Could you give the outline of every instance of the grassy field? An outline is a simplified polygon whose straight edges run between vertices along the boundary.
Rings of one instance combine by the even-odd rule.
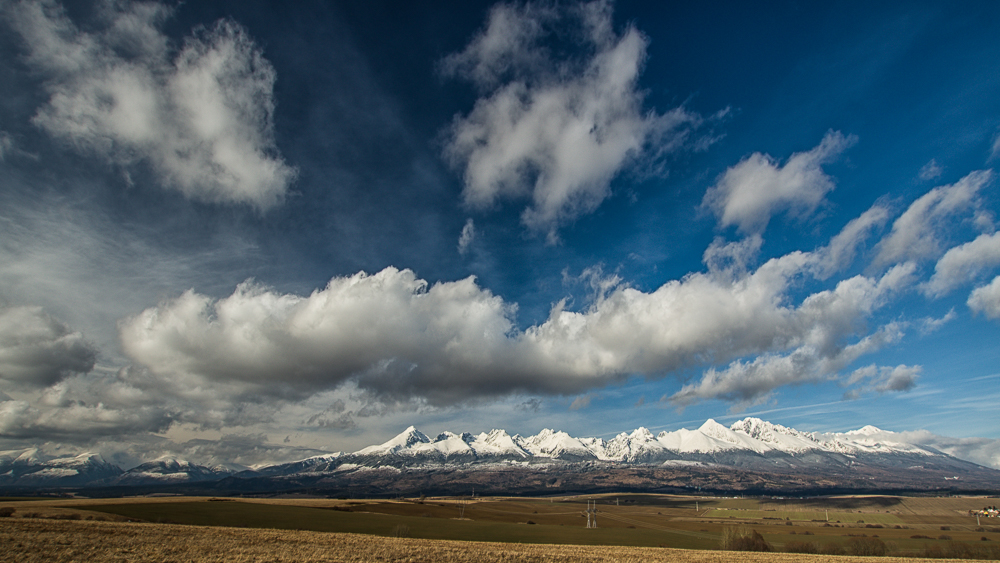
[[[996,503],[998,499],[970,498],[842,497],[803,499],[736,499],[658,495],[595,495],[579,497],[539,498],[441,498],[378,500],[348,499],[216,499],[184,497],[109,499],[0,499],[0,510],[5,506],[15,511],[11,518],[0,518],[0,526],[38,522],[61,522],[83,526],[106,522],[205,526],[204,530],[226,527],[265,530],[280,533],[360,534],[386,538],[397,536],[434,541],[463,541],[533,545],[619,546],[697,550],[718,550],[723,534],[741,524],[757,532],[775,551],[858,552],[853,545],[861,541],[881,543],[888,554],[900,556],[939,555],[1000,558],[1000,519],[986,519],[980,524],[967,511]],[[598,529],[585,529],[587,502],[596,501]]]
[[[369,562],[402,563],[434,562],[451,563],[589,562],[612,561],[623,563],[791,563],[797,561],[852,563],[876,562],[889,563],[913,562],[918,560],[894,557],[837,557],[793,554],[708,551],[630,547],[546,545],[446,541],[316,532],[109,522],[5,518],[0,523],[0,560],[22,563],[65,563],[83,561],[130,563],[149,562],[244,563],[261,561],[306,563],[321,562],[365,563]]]
[[[841,512],[811,511],[744,510],[714,509],[707,512],[705,516],[711,518],[729,518],[763,520],[772,519],[810,522],[812,521],[842,523],[903,524],[902,520],[897,515],[871,513],[865,514]]]
[[[227,526],[352,533],[389,536],[395,534],[400,527],[405,527],[409,536],[420,538],[493,542],[552,543],[587,545],[665,546],[695,549],[711,549],[718,543],[717,536],[710,534],[693,534],[680,530],[659,530],[621,526],[607,527],[591,530],[578,526],[528,524],[522,517],[522,523],[484,520],[457,519],[457,508],[422,505],[409,506],[400,502],[401,514],[389,514],[347,511],[328,508],[275,504],[232,502],[176,502],[172,503],[107,505],[89,506],[89,510],[103,512],[131,519],[160,523],[179,523],[206,526]]]

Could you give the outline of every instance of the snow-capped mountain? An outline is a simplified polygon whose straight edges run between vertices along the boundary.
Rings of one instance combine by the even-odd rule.
[[[225,464],[212,468],[177,459],[168,455],[155,460],[141,464],[123,473],[111,481],[109,485],[136,485],[186,483],[217,480],[236,473]]]
[[[336,453],[314,456],[301,460],[289,463],[268,464],[263,466],[252,468],[248,468],[234,474],[237,476],[265,476],[315,472],[323,472],[336,467],[338,458],[343,455],[341,451]]]
[[[655,433],[644,427],[609,438],[578,438],[561,431],[545,429],[531,436],[512,435],[500,428],[478,434],[443,432],[432,438],[412,426],[390,440],[349,453],[322,454],[297,461],[248,468],[235,464],[218,464],[208,467],[171,457],[161,457],[125,471],[104,461],[98,454],[86,453],[73,457],[49,458],[35,449],[0,452],[0,487],[21,488],[88,486],[188,486],[213,487],[216,482],[234,490],[311,486],[351,486],[373,482],[381,470],[412,475],[512,471],[527,474],[596,471],[611,472],[628,467],[650,471],[684,468],[738,476],[740,471],[761,475],[785,475],[777,482],[788,482],[787,476],[797,476],[800,483],[818,482],[855,484],[880,479],[900,487],[908,480],[928,486],[964,475],[982,484],[1000,483],[1000,472],[906,441],[903,435],[869,426],[843,433],[804,432],[755,418],[744,418],[727,427],[710,418],[698,428]],[[372,487],[392,487],[382,480]]]
[[[100,454],[90,452],[68,457],[49,458],[41,454],[37,448],[0,452],[0,486],[29,486],[42,485],[77,486],[116,477],[123,472],[120,468],[105,461]]]
[[[545,458],[560,459],[568,461],[584,461],[596,459],[602,459],[604,452],[604,441],[597,438],[573,438],[564,432],[544,429],[538,435],[520,439],[518,444],[536,458]]]
[[[743,467],[772,468],[791,468],[822,464],[851,465],[880,456],[879,463],[886,464],[893,455],[902,463],[913,463],[915,459],[946,459],[950,457],[936,451],[893,439],[894,433],[868,426],[856,431],[833,434],[822,434],[803,432],[755,418],[745,418],[728,427],[710,419],[695,430],[684,429],[655,435],[644,427],[629,433],[622,433],[607,441],[600,438],[575,438],[564,432],[546,429],[532,436],[511,435],[499,429],[477,435],[444,432],[433,439],[411,426],[389,441],[336,457],[335,463],[324,464],[327,471],[345,465],[351,467],[411,467],[472,465],[484,463],[505,463],[602,462],[620,464],[654,465],[681,460]]]
[[[518,436],[512,436],[504,430],[495,429],[488,433],[482,433],[476,436],[474,447],[478,455],[491,457],[494,459],[520,461],[529,458],[533,455],[522,446],[523,440]]]

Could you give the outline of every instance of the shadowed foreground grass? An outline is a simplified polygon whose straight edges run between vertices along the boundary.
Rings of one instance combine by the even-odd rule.
[[[129,563],[138,562],[258,562],[406,562],[484,563],[617,561],[622,563],[673,562],[750,563],[808,561],[834,561],[840,563],[870,562],[893,563],[922,561],[918,559],[884,557],[872,558],[771,553],[755,553],[602,546],[538,545],[390,538],[351,534],[190,526],[183,525],[27,519],[1,519],[0,524],[0,560],[23,563],[50,563],[92,561]]]

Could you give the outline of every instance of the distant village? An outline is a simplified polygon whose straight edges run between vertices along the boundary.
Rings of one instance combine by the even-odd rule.
[[[993,517],[1000,517],[1000,510],[998,510],[996,506],[987,506],[980,510],[976,511],[970,510],[969,513],[970,516]]]

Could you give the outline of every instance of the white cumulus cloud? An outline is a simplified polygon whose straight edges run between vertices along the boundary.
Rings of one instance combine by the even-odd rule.
[[[736,360],[723,369],[709,368],[698,381],[684,385],[681,390],[666,398],[671,403],[681,408],[700,401],[714,399],[724,400],[733,403],[732,411],[737,411],[765,402],[776,388],[837,379],[839,371],[861,356],[872,353],[891,343],[899,341],[904,335],[897,324],[890,324],[850,344],[836,344],[828,337],[807,343],[786,354],[778,353],[765,353],[751,360]],[[845,330],[841,329],[836,331],[838,341],[847,335]],[[868,306],[878,306],[870,297],[860,301],[868,301]],[[838,307],[828,307],[832,310]]]
[[[845,395],[845,399],[855,399],[867,392],[875,392],[880,394],[888,392],[902,392],[911,390],[916,386],[916,382],[922,372],[922,366],[914,366],[900,365],[893,367],[877,366],[873,364],[855,370],[848,378],[846,382],[848,386],[857,385],[857,387],[848,391]]]
[[[983,234],[972,241],[948,250],[935,266],[935,272],[929,281],[923,285],[923,291],[929,295],[940,296],[954,288],[975,279],[980,274],[1000,265],[1000,232],[991,235]]]
[[[984,314],[987,317],[993,319],[1000,319],[1000,275],[992,280],[990,284],[974,289],[967,300],[967,305],[975,312]]]
[[[860,216],[850,221],[837,235],[833,237],[828,245],[818,252],[824,257],[816,270],[816,275],[821,279],[827,279],[836,272],[850,265],[854,260],[859,246],[878,228],[884,226],[890,215],[888,209],[881,205],[876,204]]]
[[[728,169],[706,193],[702,205],[714,213],[723,227],[735,225],[744,233],[751,234],[763,232],[773,214],[784,211],[795,217],[804,217],[815,211],[827,193],[834,189],[834,182],[822,169],[822,165],[829,163],[857,141],[855,136],[846,136],[839,132],[829,131],[819,145],[809,151],[793,154],[784,165],[780,165],[773,157],[760,153],[754,153]]]
[[[36,125],[75,148],[126,167],[142,161],[150,166],[161,184],[200,201],[245,203],[264,211],[281,201],[296,173],[278,154],[273,132],[273,88],[276,77],[274,69],[240,24],[224,19],[209,28],[195,30],[177,50],[160,30],[171,9],[153,2],[107,3],[98,8],[101,28],[86,32],[72,22],[63,8],[51,0],[15,3],[6,11],[28,47],[27,63],[47,77],[45,85],[49,98],[33,118]]]
[[[592,304],[579,312],[566,310],[564,301],[556,304],[544,322],[519,331],[514,322],[516,307],[477,285],[475,278],[430,284],[408,270],[386,269],[376,274],[333,278],[326,287],[305,297],[278,293],[250,282],[240,285],[232,295],[217,301],[191,291],[120,323],[121,340],[126,353],[149,370],[164,393],[194,399],[223,388],[228,398],[295,399],[349,384],[385,403],[417,399],[436,404],[451,404],[518,393],[577,394],[635,375],[661,377],[691,366],[729,362],[736,358],[806,348],[822,363],[874,350],[884,331],[864,337],[858,326],[912,279],[913,264],[897,266],[878,279],[857,276],[841,282],[833,289],[808,295],[798,306],[787,302],[790,283],[820,259],[816,254],[796,252],[741,275],[694,273],[647,293],[615,281],[602,285]]]
[[[476,284],[474,278],[431,285],[415,276],[412,271],[389,268],[373,275],[360,274],[331,280],[327,286],[307,297],[279,294],[249,282],[240,285],[231,296],[215,301],[192,291],[121,323],[121,339],[126,352],[166,381],[178,395],[217,385],[227,386],[234,396],[262,395],[300,398],[319,390],[336,387],[355,375],[362,386],[386,394],[409,394],[414,386],[427,395],[464,394],[491,377],[501,380],[508,348],[513,308]]]
[[[978,191],[993,181],[993,172],[989,170],[972,172],[953,184],[935,188],[912,203],[904,213],[896,219],[889,234],[876,245],[876,255],[872,265],[879,267],[905,260],[912,260],[930,258],[940,254],[942,231],[951,224],[950,220],[957,214],[979,207]]]
[[[468,115],[457,116],[448,131],[444,156],[464,174],[463,200],[472,207],[485,208],[504,198],[531,198],[521,217],[524,224],[534,230],[547,231],[552,241],[559,226],[597,208],[610,194],[610,181],[630,163],[650,151],[661,155],[689,144],[691,131],[701,123],[702,118],[680,107],[663,114],[643,109],[643,93],[636,85],[646,58],[647,39],[631,25],[619,34],[613,29],[610,2],[598,1],[569,7],[501,4],[492,8],[486,28],[462,51],[444,58],[441,67],[443,73],[469,79],[484,93]],[[575,39],[587,56],[580,60],[558,60],[545,45],[553,39]],[[568,32],[555,32],[565,26],[573,28]]]

